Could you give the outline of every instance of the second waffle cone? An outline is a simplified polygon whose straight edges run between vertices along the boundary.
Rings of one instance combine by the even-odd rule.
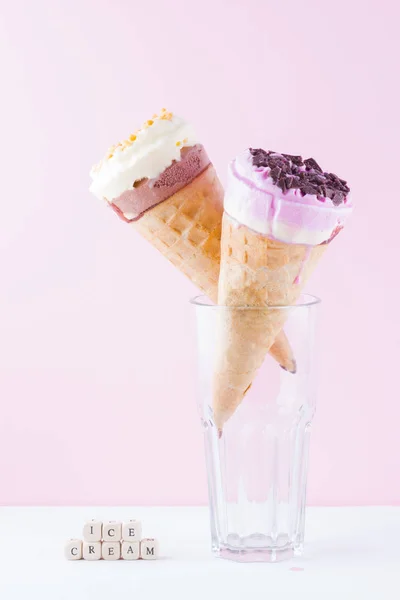
[[[268,307],[294,305],[298,299],[307,280],[313,271],[318,261],[327,248],[327,244],[310,247],[303,245],[282,243],[255,232],[243,225],[239,225],[225,213],[223,217],[223,223],[218,303],[232,308],[220,312],[217,336],[218,341],[214,388],[214,420],[220,430],[224,424],[232,415],[244,397],[265,357],[282,328],[287,317],[287,311]],[[254,307],[260,310],[243,309],[239,307]]]

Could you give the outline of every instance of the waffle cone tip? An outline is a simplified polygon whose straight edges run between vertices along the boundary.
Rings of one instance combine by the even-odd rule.
[[[296,361],[293,356],[290,361],[289,361],[287,365],[285,364],[280,364],[280,365],[283,370],[292,374],[296,374],[297,370],[297,365]]]

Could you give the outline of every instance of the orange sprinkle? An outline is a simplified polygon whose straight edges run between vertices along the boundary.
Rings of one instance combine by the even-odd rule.
[[[174,115],[170,112],[168,113],[166,112],[161,115],[160,119],[165,120],[171,120],[173,116]]]
[[[115,156],[115,152],[118,150],[122,151],[128,148],[137,140],[137,136],[145,129],[146,129],[154,124],[154,120],[158,119],[165,120],[170,120],[174,117],[172,112],[168,112],[166,108],[162,108],[159,115],[157,113],[153,114],[152,119],[147,120],[143,125],[142,129],[138,129],[134,131],[134,133],[130,134],[129,138],[111,146],[108,151],[107,156],[107,160]],[[176,142],[176,146],[179,147],[183,144],[185,144],[189,141],[186,137],[183,141]],[[101,166],[99,163],[98,167],[100,170]]]

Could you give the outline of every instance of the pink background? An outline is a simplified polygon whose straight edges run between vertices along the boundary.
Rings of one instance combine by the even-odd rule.
[[[399,88],[398,73],[400,10],[396,1],[236,0],[171,1],[19,0],[2,4],[0,11],[0,69],[2,84],[0,119],[3,210],[0,225],[2,295],[0,301],[0,504],[190,504],[207,502],[202,440],[193,398],[194,344],[191,332],[192,312],[186,300],[195,293],[193,286],[88,192],[90,166],[102,156],[108,145],[129,133],[163,105],[193,121],[224,181],[227,161],[249,144],[313,156],[350,182],[357,210],[344,233],[335,241],[307,289],[325,299],[321,315],[321,379],[318,411],[313,432],[309,492],[310,504],[399,504],[400,482],[398,363],[400,332],[397,300],[400,289],[398,227],[400,212],[398,189]]]

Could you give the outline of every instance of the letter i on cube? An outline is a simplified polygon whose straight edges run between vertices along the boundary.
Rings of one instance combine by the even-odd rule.
[[[100,542],[102,538],[102,521],[92,520],[84,524],[83,531],[83,535],[84,541],[89,542]]]

